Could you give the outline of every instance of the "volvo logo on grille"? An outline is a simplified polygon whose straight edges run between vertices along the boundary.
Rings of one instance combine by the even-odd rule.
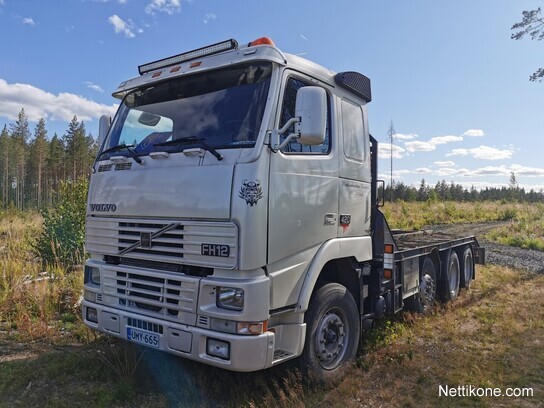
[[[116,210],[116,205],[114,204],[90,204],[90,207],[91,211],[102,212],[115,212]]]
[[[151,233],[147,232],[141,232],[140,235],[140,247],[143,248],[150,249],[152,246],[152,240]]]

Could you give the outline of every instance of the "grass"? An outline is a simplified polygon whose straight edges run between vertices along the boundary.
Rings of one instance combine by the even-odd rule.
[[[406,407],[417,406],[508,406],[539,407],[544,395],[544,277],[495,266],[478,268],[478,276],[471,290],[462,292],[458,301],[440,307],[430,316],[406,314],[394,320],[384,321],[374,330],[366,334],[363,349],[346,379],[332,390],[308,386],[293,365],[285,365],[254,373],[233,373],[181,359],[156,351],[109,339],[102,338],[83,345],[59,347],[32,342],[24,343],[24,350],[31,353],[9,361],[3,361],[0,353],[0,406],[66,406],[205,407],[402,406]],[[530,398],[447,398],[438,396],[438,385],[454,387],[465,385],[480,387],[533,387],[534,396]]]
[[[486,236],[489,239],[500,244],[513,246],[535,250],[544,251],[544,212],[542,212],[539,218],[535,219],[524,215],[511,222],[511,224],[507,226],[499,228],[489,232]]]
[[[386,324],[374,336],[379,338],[368,346],[368,352],[361,356],[358,368],[336,389],[327,394],[325,398],[331,406],[360,406],[363,402],[367,406],[483,406],[511,406],[538,407],[544,398],[544,282],[544,276],[528,274],[495,266],[479,268],[477,281],[471,290],[462,294],[456,302],[444,306],[431,316],[405,315],[404,320]],[[532,387],[534,394],[532,398],[480,397],[455,398],[439,397],[438,385],[453,387],[471,385],[477,387],[497,387],[503,390],[510,387]]]
[[[6,332],[7,336],[23,340],[31,340],[47,338],[51,340],[60,341],[69,334],[75,336],[77,341],[94,337],[81,323],[78,317],[80,313],[79,303],[83,284],[81,269],[69,272],[58,266],[42,267],[42,263],[33,250],[33,244],[41,229],[41,216],[36,213],[27,213],[9,212],[0,214],[0,329]]]
[[[404,202],[386,203],[383,210],[389,225],[393,228],[407,230],[417,230],[429,225],[463,223],[471,223],[493,221],[509,221],[508,225],[491,230],[485,237],[491,241],[501,244],[535,250],[544,251],[544,204],[537,204],[502,202],[498,201],[470,203],[442,202],[428,202]]]
[[[544,277],[495,266],[478,267],[476,280],[471,291],[463,291],[458,301],[440,307],[430,316],[405,314],[395,319],[382,321],[376,329],[366,334],[358,360],[345,380],[332,390],[309,386],[293,363],[255,373],[234,373],[203,365],[99,335],[86,329],[81,321],[78,300],[81,289],[81,271],[67,272],[59,268],[49,268],[43,273],[40,260],[33,254],[31,244],[40,229],[39,214],[0,214],[0,407],[26,406],[167,407],[203,407],[402,406],[508,406],[537,407],[544,395]],[[405,202],[385,207],[395,228],[409,228],[401,224],[407,217],[412,219],[414,229],[419,223],[456,222],[511,217],[513,225],[526,220],[526,228],[536,228],[543,207],[493,203],[482,203],[471,206],[443,203],[424,203],[431,215],[422,212],[422,208]],[[438,396],[438,385],[497,387],[533,387],[533,398],[447,398]]]
[[[513,203],[497,201],[475,202],[439,202],[427,201],[425,202],[402,202],[386,203],[382,209],[390,226],[394,228],[408,230],[417,230],[429,225],[461,223],[469,223],[493,221],[510,221],[517,222],[522,220],[531,221],[544,219],[544,204]]]

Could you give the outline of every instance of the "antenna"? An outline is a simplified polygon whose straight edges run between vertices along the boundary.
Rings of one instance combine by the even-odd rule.
[[[387,134],[390,139],[390,158],[391,162],[390,171],[390,175],[391,179],[390,184],[390,201],[393,202],[393,148],[394,136],[396,133],[394,127],[393,121],[391,119],[389,129]]]

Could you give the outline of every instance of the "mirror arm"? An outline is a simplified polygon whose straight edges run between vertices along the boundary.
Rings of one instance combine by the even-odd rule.
[[[271,139],[271,144],[270,149],[275,153],[280,150],[286,145],[294,138],[300,137],[300,133],[295,127],[296,133],[289,134],[287,137],[281,144],[279,143],[280,137],[283,134],[288,130],[291,125],[300,123],[300,117],[294,117],[289,120],[281,129],[277,129],[272,132]]]

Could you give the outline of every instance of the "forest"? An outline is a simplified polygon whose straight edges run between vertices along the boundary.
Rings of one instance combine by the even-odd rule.
[[[13,123],[5,124],[0,134],[0,208],[24,210],[50,207],[56,203],[62,182],[76,180],[80,178],[88,178],[98,147],[94,137],[86,131],[84,123],[79,121],[74,115],[64,135],[49,134],[46,128],[46,121],[42,117],[37,123],[35,128],[31,130],[27,114],[22,109]]]
[[[74,115],[64,135],[50,134],[46,128],[46,121],[42,117],[31,131],[26,112],[22,108],[16,121],[4,125],[0,135],[0,208],[21,210],[46,208],[56,205],[62,182],[70,182],[80,179],[88,179],[92,170],[92,166],[98,150],[96,139],[86,131],[85,124]],[[382,188],[380,192],[386,201],[442,201],[471,202],[501,200],[523,202],[538,202],[544,199],[544,191],[527,190],[519,187],[513,172],[507,185],[500,188],[490,187],[478,190],[473,186],[469,189],[452,181],[448,183],[444,180],[432,185],[422,180],[419,187],[407,185],[400,181],[385,186],[385,195]]]

